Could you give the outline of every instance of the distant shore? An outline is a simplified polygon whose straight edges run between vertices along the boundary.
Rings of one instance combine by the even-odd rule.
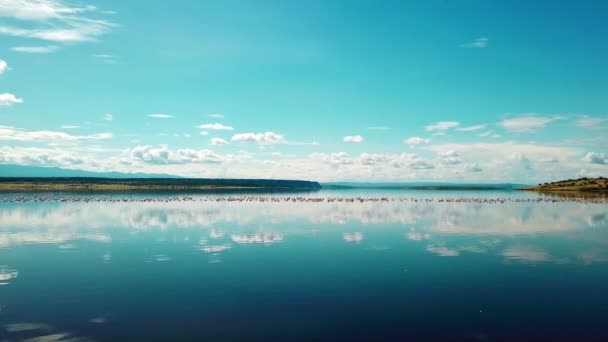
[[[321,185],[317,182],[294,180],[248,179],[205,179],[183,178],[174,179],[164,178],[139,178],[127,179],[83,177],[0,177],[0,191],[163,191],[167,192],[174,191],[203,191],[210,192],[233,191],[313,191],[321,189]]]
[[[603,177],[591,178],[584,177],[577,179],[571,179],[547,183],[539,184],[536,186],[519,189],[526,191],[531,191],[549,193],[557,193],[561,192],[568,193],[587,193],[591,192],[604,193],[608,193],[608,179]]]

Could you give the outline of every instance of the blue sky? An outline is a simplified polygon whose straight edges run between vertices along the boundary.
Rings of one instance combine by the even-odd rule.
[[[608,175],[608,60],[607,26],[603,17],[608,5],[599,1],[504,1],[173,1],[164,3],[127,1],[0,0],[0,163],[104,171],[167,173],[197,177],[259,177],[362,181],[487,181],[534,182],[581,176]]]

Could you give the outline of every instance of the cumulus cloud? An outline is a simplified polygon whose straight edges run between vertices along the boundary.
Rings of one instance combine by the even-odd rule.
[[[129,154],[132,159],[149,164],[186,164],[191,163],[214,164],[223,163],[223,158],[212,151],[205,149],[201,150],[187,149],[170,150],[168,147],[164,146],[157,148],[147,145],[142,146],[138,146],[130,150]]]
[[[211,144],[216,146],[220,146],[228,144],[229,143],[225,140],[220,138],[214,137],[215,138],[211,138]]]
[[[71,135],[64,132],[52,131],[29,131],[9,126],[0,126],[0,140],[31,142],[60,142],[86,140],[95,140],[112,139],[112,133],[101,133],[90,135],[76,136],[78,135]]]
[[[460,143],[438,144],[429,146],[425,149],[438,153],[453,150],[466,157],[466,163],[478,163],[483,165],[484,176],[489,177],[484,181],[513,182],[526,178],[529,182],[554,180],[571,178],[574,173],[586,165],[581,159],[582,151],[575,147],[547,145],[530,143],[504,142],[506,143]],[[557,159],[560,163],[545,163],[546,159]],[[589,166],[590,169],[595,167]]]
[[[430,169],[434,169],[435,167],[433,164],[427,161],[420,159],[415,159],[406,164],[406,166],[412,169],[423,170]]]
[[[418,137],[411,137],[407,139],[403,142],[411,146],[419,145],[424,144],[428,144],[432,141],[430,139],[426,139]]]
[[[235,129],[231,126],[227,126],[219,123],[215,123],[211,124],[205,124],[198,126],[198,128],[206,130],[224,130],[231,131]]]
[[[46,46],[19,46],[11,47],[11,50],[15,52],[25,53],[32,54],[42,54],[51,53],[55,52],[59,50],[59,47],[54,45],[48,45]]]
[[[468,43],[462,44],[459,46],[466,48],[485,48],[488,46],[489,40],[488,38],[482,37],[481,38],[477,38],[473,40],[474,41]]]
[[[594,130],[601,129],[605,128],[604,124],[608,122],[608,118],[606,118],[592,117],[587,115],[583,115],[576,121],[576,125],[583,128],[588,129]]]
[[[22,148],[3,147],[0,150],[0,164],[32,165],[37,166],[50,166],[70,168],[75,167],[81,167],[88,158],[71,152],[57,149]]]
[[[459,156],[458,152],[451,150],[447,150],[449,151],[442,152],[438,152],[438,156],[439,155],[443,157],[457,157]]]
[[[401,153],[403,154],[384,154],[362,153],[358,156],[351,156],[344,152],[337,152],[335,153],[314,153],[310,155],[310,158],[335,167],[340,166],[353,166],[376,167],[381,168],[385,167],[396,168],[406,168],[416,170],[432,169],[436,167],[431,162],[421,159],[415,154]]]
[[[5,106],[7,107],[15,105],[13,104],[18,104],[23,102],[23,99],[20,98],[10,93],[2,93],[4,94],[0,94],[0,106]]]
[[[598,164],[603,165],[608,164],[608,157],[606,154],[602,153],[593,152],[589,152],[583,157],[583,161],[593,164]]]
[[[449,121],[442,121],[444,122],[439,122],[429,125],[425,126],[426,131],[431,131],[429,132],[436,131],[445,131],[451,128],[459,127],[460,123],[459,122]]]
[[[366,165],[374,165],[378,163],[385,162],[389,161],[391,159],[388,155],[382,154],[378,154],[362,153],[359,157],[361,164]]]
[[[1,75],[8,69],[8,65],[5,61],[0,59],[0,75]]]
[[[535,114],[527,114],[516,117],[504,119],[497,124],[510,132],[523,133],[531,133],[535,132],[540,129],[545,128],[549,123],[562,118],[558,116],[543,116]]]
[[[158,119],[165,119],[174,118],[174,116],[173,115],[163,114],[149,114],[148,117]]]
[[[477,164],[475,163],[473,164],[469,164],[465,166],[465,171],[468,172],[481,172],[483,171],[481,167]]]
[[[358,135],[354,135],[352,136],[345,136],[343,139],[344,142],[356,143],[360,143],[364,140],[362,136]]]
[[[0,24],[0,34],[17,37],[30,38],[63,43],[73,43],[95,41],[101,36],[107,33],[116,25],[109,21],[99,18],[103,11],[99,11],[95,6],[87,5],[78,6],[69,4],[61,0],[2,0],[0,4],[0,17],[14,19],[11,24]]]
[[[462,160],[457,156],[443,156],[439,159],[439,163],[443,164],[444,165],[456,165],[462,163]]]
[[[266,132],[264,133],[242,133],[233,135],[231,139],[232,141],[251,142],[261,144],[265,144],[282,143],[286,142],[283,136],[279,134],[271,132]]]
[[[350,157],[348,153],[344,152],[338,152],[336,153],[314,153],[310,155],[311,158],[320,160],[327,163],[335,165],[348,165],[354,163],[354,159]]]

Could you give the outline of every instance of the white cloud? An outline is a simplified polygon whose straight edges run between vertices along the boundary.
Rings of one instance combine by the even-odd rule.
[[[220,119],[224,118],[224,114],[214,113],[212,114],[207,115],[212,118]]]
[[[209,133],[206,131],[201,131],[200,134],[202,136],[207,136]]]
[[[460,127],[456,128],[456,130],[461,131],[475,131],[484,129],[486,126],[482,124],[478,125],[474,125],[465,127]]]
[[[228,144],[229,143],[225,140],[220,138],[214,137],[215,138],[211,138],[211,144],[216,146],[220,146]]]
[[[20,148],[2,147],[0,149],[0,164],[32,165],[37,166],[55,166],[67,168],[80,167],[86,162],[88,158],[77,153],[74,153],[57,149]]]
[[[223,158],[212,151],[205,149],[201,150],[187,149],[170,150],[165,146],[157,148],[147,145],[143,146],[138,146],[130,150],[129,154],[132,159],[149,164],[186,164],[191,163],[214,164],[223,163]]]
[[[440,152],[437,154],[443,157],[457,157],[459,156],[458,152],[452,150],[448,150],[450,151]]]
[[[352,136],[345,136],[343,139],[344,142],[356,143],[360,143],[364,141],[363,137],[359,135],[354,135]]]
[[[470,175],[464,179],[469,180],[475,179],[487,182],[520,182],[524,180],[531,183],[571,178],[584,166],[594,169],[604,167],[600,165],[592,166],[583,162],[581,158],[582,151],[578,148],[567,146],[559,146],[528,143],[504,142],[506,143],[455,143],[431,145],[425,149],[439,153],[446,151],[457,151],[463,156],[463,160],[469,167],[464,171],[472,171],[476,168],[471,164],[482,164],[484,173],[477,177]],[[560,163],[545,163],[545,159],[558,159]]]
[[[8,69],[8,65],[5,61],[0,59],[0,75],[1,75]]]
[[[6,107],[12,106],[15,104],[23,103],[23,99],[20,98],[10,93],[2,93],[4,94],[0,94],[0,106],[8,106]]]
[[[234,141],[252,142],[262,144],[285,143],[286,141],[282,135],[271,132],[267,132],[263,133],[246,133],[236,134],[232,136],[231,140]]]
[[[478,164],[474,163],[475,164],[470,164],[465,166],[465,171],[468,172],[481,172],[483,171],[481,167]]]
[[[377,154],[363,153],[359,156],[359,160],[361,164],[366,165],[375,165],[378,163],[386,162],[390,160],[390,159],[387,155],[383,154]]]
[[[113,121],[113,114],[107,113],[108,114],[104,114],[103,120],[108,121]]]
[[[497,124],[502,127],[508,131],[512,132],[521,133],[532,133],[540,129],[544,128],[550,123],[554,121],[563,118],[559,116],[543,116],[535,114],[527,114],[516,117],[504,119]]]
[[[605,128],[604,123],[608,123],[608,118],[606,118],[592,117],[587,115],[583,115],[576,121],[576,125],[587,129],[601,129]]]
[[[0,140],[19,141],[45,142],[62,141],[96,140],[112,139],[112,133],[101,133],[90,135],[81,136],[71,135],[64,132],[52,131],[30,131],[8,126],[0,126]]]
[[[428,139],[417,137],[411,137],[407,139],[403,142],[411,146],[423,144],[428,144],[432,141],[429,139]]]
[[[589,152],[583,157],[583,161],[593,164],[599,164],[601,165],[608,164],[608,157],[606,154],[602,153],[593,152]]]
[[[94,54],[93,57],[99,61],[99,62],[107,64],[117,64],[119,63],[118,56],[110,54]]]
[[[11,47],[11,50],[15,52],[34,54],[42,54],[51,53],[55,52],[59,50],[59,47],[54,45],[49,45],[45,46],[19,46]]]
[[[214,123],[212,124],[205,124],[198,126],[198,128],[206,130],[226,130],[231,131],[235,129],[231,126],[227,126],[219,123]]]
[[[328,154],[324,153],[314,153],[310,155],[311,158],[320,160],[327,163],[334,165],[348,165],[354,163],[354,159],[350,157],[347,153],[343,152],[339,152],[333,153]]]
[[[0,17],[6,17],[17,20],[14,22],[22,26],[0,25],[0,34],[18,37],[30,38],[63,43],[70,43],[95,41],[101,36],[107,33],[116,25],[108,21],[99,18],[97,7],[87,5],[81,6],[75,6],[68,4],[61,0],[2,0],[0,4]]]
[[[161,119],[165,119],[174,118],[174,116],[173,115],[163,114],[149,114],[148,117],[152,118]]]
[[[489,40],[490,39],[486,38],[482,37],[483,38],[477,38],[474,40],[472,42],[460,45],[461,47],[468,48],[484,48],[488,46]]]
[[[439,122],[429,125],[425,127],[426,131],[445,131],[451,128],[457,127],[461,124],[459,122],[449,121],[445,121],[443,122]]]
[[[80,128],[80,126],[74,125],[61,125],[60,128],[63,129],[76,129]]]
[[[456,165],[462,163],[462,160],[458,157],[444,157],[439,159],[439,163],[440,163],[443,165]]]
[[[317,160],[335,167],[344,166],[363,166],[368,167],[372,166],[381,168],[386,167],[393,169],[402,167],[414,170],[430,169],[434,169],[435,167],[431,162],[421,159],[415,154],[401,153],[403,154],[379,154],[363,153],[358,157],[352,157],[348,154],[344,152],[338,152],[336,153],[314,153],[310,155],[310,159]]]

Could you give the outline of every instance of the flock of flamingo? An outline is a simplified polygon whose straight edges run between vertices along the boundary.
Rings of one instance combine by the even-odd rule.
[[[19,195],[11,197],[0,197],[0,203],[33,203],[46,202],[97,203],[101,202],[118,203],[129,203],[136,202],[140,203],[153,202],[161,203],[180,202],[279,202],[306,203],[357,203],[378,202],[455,203],[496,204],[519,203],[560,203],[565,202],[570,203],[574,202],[584,204],[608,204],[608,197],[589,198],[545,197],[524,198],[512,197],[491,198],[479,197],[445,197],[431,198],[409,197],[341,197],[327,196],[315,197],[293,196],[208,196],[192,197],[188,196],[178,197],[118,197],[102,196],[86,197],[75,195]]]

